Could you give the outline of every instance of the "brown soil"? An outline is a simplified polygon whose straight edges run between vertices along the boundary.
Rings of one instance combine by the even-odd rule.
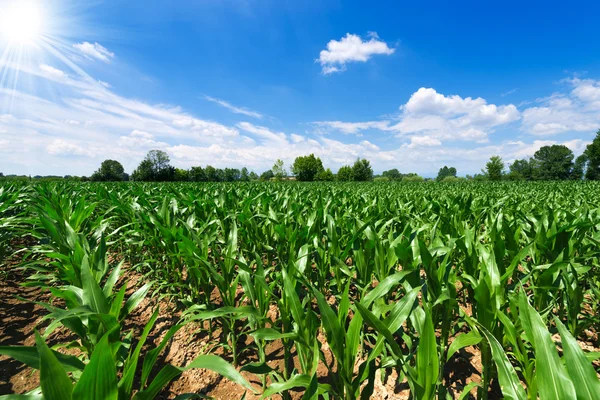
[[[49,294],[37,289],[20,286],[26,277],[13,268],[19,261],[10,259],[0,282],[0,311],[3,317],[0,326],[0,345],[34,345],[34,332],[36,328],[43,330],[40,320],[47,313],[43,307],[15,298],[19,296],[29,301],[44,301],[49,299]],[[166,364],[185,366],[200,354],[210,353],[219,355],[231,362],[226,351],[216,344],[225,342],[222,330],[214,323],[212,334],[208,333],[208,322],[191,322],[178,331],[160,357],[150,379]],[[208,370],[193,369],[185,372],[159,394],[158,399],[172,399],[182,393],[196,393],[208,395],[217,399],[241,399],[246,389]],[[149,336],[142,354],[158,345],[170,327],[178,322],[181,315],[175,304],[164,299],[157,301],[157,296],[152,299],[146,298],[126,320],[125,330],[133,329],[137,335],[141,332],[156,308],[160,309],[158,319]],[[471,346],[458,351],[446,364],[443,373],[445,386],[453,398],[460,396],[465,386],[472,382],[480,382],[482,369],[479,349]],[[37,372],[12,359],[0,356],[0,394],[24,393],[39,386],[39,377]],[[410,391],[405,379],[400,381],[396,371],[392,370],[380,371],[376,375],[375,389],[371,398],[376,400],[393,399],[408,399]],[[318,336],[327,363],[320,363],[317,373],[320,383],[331,383],[330,373],[336,371],[336,365],[324,335],[321,331]],[[282,341],[272,341],[266,348],[267,362],[271,367],[283,371],[285,360]],[[116,286],[127,285],[127,297],[143,284],[144,277],[129,268]],[[51,344],[64,343],[72,339],[58,329],[48,338]],[[262,384],[256,375],[241,373],[260,393]],[[254,352],[248,352],[239,358],[240,366],[258,360]],[[490,399],[502,398],[498,389],[493,387]],[[268,314],[274,318],[278,315],[278,310],[273,306]],[[300,368],[294,349],[292,353],[294,366]],[[292,399],[301,399],[302,392],[292,392]],[[246,392],[246,399],[255,400],[261,398]],[[468,398],[475,398],[477,389],[475,387]],[[241,338],[245,344],[251,343],[252,338]],[[586,350],[597,350],[588,344]],[[471,311],[469,306],[466,311],[469,316]],[[212,293],[217,301],[218,293]]]

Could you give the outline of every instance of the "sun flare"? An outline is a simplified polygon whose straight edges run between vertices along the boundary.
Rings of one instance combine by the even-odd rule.
[[[42,34],[43,22],[43,15],[41,6],[39,2],[32,0],[15,0],[17,1],[8,2],[0,6],[0,39],[16,44],[27,45],[35,44]]]

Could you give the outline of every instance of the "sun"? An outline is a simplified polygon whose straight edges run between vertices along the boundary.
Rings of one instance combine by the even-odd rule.
[[[5,4],[0,5],[0,40],[23,45],[30,45],[35,44],[42,34],[43,22],[42,8],[39,2],[34,0],[16,0],[12,1],[2,2]]]

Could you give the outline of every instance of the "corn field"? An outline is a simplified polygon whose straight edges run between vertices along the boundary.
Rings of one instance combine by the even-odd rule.
[[[600,184],[592,182],[530,183],[268,183],[161,184],[52,182],[35,184],[0,183],[0,262],[3,274],[19,271],[23,275],[22,287],[37,288],[47,297],[36,302],[47,311],[35,332],[35,346],[7,345],[0,336],[0,353],[39,371],[39,387],[1,399],[97,399],[208,398],[208,393],[173,393],[169,388],[185,371],[208,368],[238,386],[244,398],[320,399],[366,399],[376,397],[377,383],[393,378],[402,389],[397,398],[428,399],[600,399],[598,333],[600,329]],[[192,360],[183,365],[166,364],[162,356],[178,332],[191,324],[215,338]],[[162,329],[159,341],[147,340],[160,314],[158,305],[145,325],[133,330],[126,323],[137,308],[147,301],[167,303],[178,316],[177,323]],[[459,386],[448,383],[461,370],[459,361],[467,348],[480,359],[476,378]],[[276,345],[282,349],[284,363],[271,363],[268,349]],[[69,332],[70,342],[50,344],[49,337],[56,331]],[[131,275],[140,278],[132,292],[123,284]]]

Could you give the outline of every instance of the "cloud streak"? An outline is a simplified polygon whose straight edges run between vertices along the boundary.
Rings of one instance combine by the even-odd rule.
[[[235,106],[228,102],[220,99],[209,96],[204,96],[204,99],[219,105],[229,110],[234,113],[239,114],[245,115],[253,118],[262,119],[263,115],[255,111],[249,110],[248,109]]]

